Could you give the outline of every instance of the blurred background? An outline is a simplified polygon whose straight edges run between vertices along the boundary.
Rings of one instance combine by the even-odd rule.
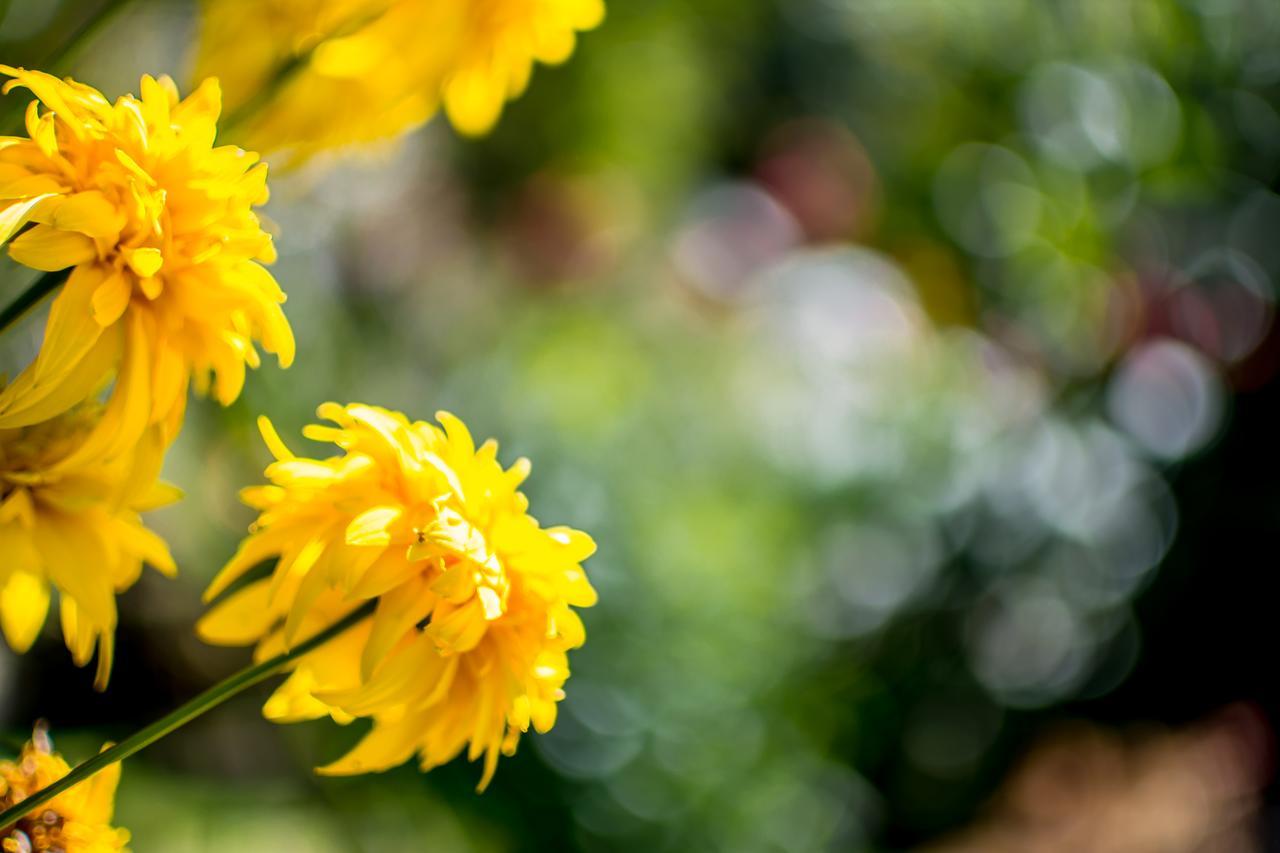
[[[425,419],[445,407],[535,466],[527,487],[537,518],[590,530],[601,546],[586,568],[600,592],[553,732],[525,739],[483,796],[472,792],[480,769],[460,761],[422,776],[412,766],[371,778],[320,779],[309,772],[359,739],[359,725],[272,726],[257,713],[266,690],[233,702],[127,763],[117,809],[137,853],[228,850],[1241,851],[1280,849],[1280,815],[1272,780],[1275,724],[1273,542],[1280,516],[1275,285],[1280,269],[1280,6],[1268,0],[615,0],[566,66],[540,69],[488,138],[466,141],[439,120],[401,142],[273,177],[270,205],[299,353],[289,372],[265,364],[230,410],[196,399],[166,472],[187,500],[151,516],[179,559],[177,581],[150,574],[120,601],[119,653],[110,692],[96,695],[53,631],[25,658],[0,649],[0,728],[18,739],[44,716],[64,752],[81,759],[244,664],[247,651],[206,648],[191,634],[201,592],[253,517],[233,497],[269,460],[252,420],[268,412],[291,445],[321,400],[377,402]],[[111,95],[136,90],[139,73],[171,73],[186,89],[196,25],[194,3],[136,0],[61,68]],[[88,16],[90,2],[0,2],[0,57],[35,67]],[[5,259],[5,284],[27,275]]]

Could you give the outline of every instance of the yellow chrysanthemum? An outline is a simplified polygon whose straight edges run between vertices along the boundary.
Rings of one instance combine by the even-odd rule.
[[[176,570],[165,542],[143,525],[138,513],[167,504],[178,497],[178,490],[157,481],[164,445],[159,426],[148,429],[140,441],[125,451],[104,457],[93,437],[104,414],[99,403],[86,403],[39,425],[0,431],[0,626],[9,645],[20,654],[31,646],[45,621],[53,587],[59,591],[59,609],[65,640],[77,665],[84,665],[98,652],[96,686],[104,688],[111,668],[116,620],[115,593],[129,588],[139,577],[143,561],[171,576]]]
[[[12,826],[0,827],[0,850],[10,853],[125,853],[131,835],[127,830],[111,826],[115,793],[121,774],[121,764],[115,763],[28,814]],[[16,761],[0,760],[0,811],[9,808],[68,774],[71,770],[64,759],[54,752],[46,731],[38,727]]]
[[[465,134],[483,134],[493,127],[505,102],[520,95],[527,86],[535,62],[560,63],[573,52],[577,32],[597,27],[604,15],[603,0],[348,0],[319,4],[305,0],[267,0],[247,16],[240,0],[204,0],[197,74],[216,74],[224,81],[230,113],[261,96],[286,67],[291,70],[267,109],[258,111],[246,123],[247,142],[263,151],[288,149],[299,161],[327,149],[395,137],[425,123],[443,102],[452,124]]]
[[[213,395],[225,405],[239,396],[247,366],[258,365],[255,340],[287,366],[294,353],[293,335],[280,307],[285,295],[262,264],[275,260],[273,245],[252,208],[267,200],[266,167],[255,155],[233,146],[213,147],[221,101],[217,82],[209,79],[183,101],[169,78],[142,77],[140,98],[125,95],[112,103],[91,87],[38,72],[0,66],[0,72],[14,78],[5,87],[25,86],[36,95],[25,115],[28,138],[0,137],[0,243],[9,241],[9,254],[20,263],[42,271],[72,270],[46,327],[43,346],[36,360],[0,395],[0,428],[23,426],[52,417],[95,391],[122,359],[132,362],[136,375],[116,383],[114,396],[127,396],[127,404],[114,408],[104,426],[128,432],[131,441],[147,423],[165,423],[170,436],[180,422],[189,381],[204,389],[211,375]]]
[[[266,716],[283,722],[331,715],[340,722],[372,716],[375,727],[347,756],[321,770],[334,775],[378,771],[400,764],[417,753],[424,771],[447,761],[467,747],[469,760],[485,757],[482,789],[492,776],[500,753],[511,754],[522,731],[550,729],[568,672],[566,652],[584,642],[583,625],[572,607],[589,607],[597,598],[580,565],[596,546],[586,534],[564,527],[544,529],[527,513],[528,502],[518,488],[530,470],[526,459],[505,470],[496,461],[497,445],[491,440],[477,449],[463,423],[445,412],[436,415],[444,429],[373,406],[323,404],[318,414],[338,426],[307,426],[306,437],[335,443],[343,452],[328,459],[295,458],[262,418],[263,435],[277,460],[265,470],[271,484],[244,490],[243,499],[261,512],[253,531],[207,591],[214,598],[264,560],[277,560],[273,573],[236,590],[202,619],[197,630],[210,643],[256,644],[259,659],[275,655],[373,598],[378,601],[373,617],[302,659],[265,706]]]

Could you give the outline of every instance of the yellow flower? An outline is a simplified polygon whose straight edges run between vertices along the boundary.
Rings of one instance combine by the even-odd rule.
[[[182,101],[169,78],[141,78],[141,97],[124,96],[111,103],[96,90],[73,81],[0,65],[0,73],[13,77],[4,90],[23,85],[36,94],[26,113],[27,137],[0,137],[0,244],[9,240],[9,254],[20,263],[41,271],[72,270],[47,325],[39,357],[0,395],[0,428],[29,425],[54,416],[95,391],[122,359],[131,363],[135,374],[117,379],[113,396],[128,399],[110,410],[103,427],[127,433],[124,442],[135,439],[148,423],[164,423],[170,438],[180,424],[189,382],[195,380],[226,405],[241,393],[246,365],[257,366],[256,340],[288,366],[295,350],[291,331],[280,307],[285,295],[260,262],[272,263],[276,253],[253,208],[267,200],[266,168],[253,154],[232,146],[213,147],[221,96],[216,81],[208,80]]]
[[[445,412],[436,415],[443,428],[369,405],[321,405],[318,415],[338,426],[309,425],[303,435],[336,444],[343,452],[328,459],[294,457],[264,418],[259,423],[276,461],[265,470],[270,484],[246,489],[241,497],[261,513],[249,536],[209,588],[207,598],[216,597],[262,561],[277,560],[273,573],[233,592],[200,621],[198,631],[208,642],[257,645],[257,658],[272,657],[373,598],[378,602],[373,617],[303,659],[263,709],[270,719],[290,721],[330,715],[340,722],[372,716],[374,728],[348,755],[320,771],[337,774],[378,771],[403,763],[416,752],[424,771],[449,760],[468,747],[468,759],[486,758],[481,789],[490,781],[500,753],[513,753],[521,731],[550,729],[568,676],[567,651],[584,642],[583,625],[573,608],[591,606],[597,598],[580,565],[596,546],[586,534],[565,527],[543,528],[527,513],[528,501],[518,488],[529,472],[527,459],[503,470],[493,440],[477,449],[463,423]]]
[[[129,588],[139,577],[143,561],[171,576],[176,570],[165,542],[143,525],[138,513],[166,504],[179,497],[176,490],[157,481],[164,445],[160,427],[151,427],[133,447],[111,456],[102,456],[93,436],[104,413],[98,403],[85,403],[47,422],[28,427],[0,430],[0,600],[0,626],[11,648],[22,654],[32,645],[44,622],[50,605],[51,585],[59,590],[59,610],[65,640],[77,665],[85,665],[98,650],[96,685],[104,689],[110,673],[116,617],[115,593]]]
[[[596,27],[604,16],[603,0],[348,0],[319,4],[305,0],[267,0],[246,16],[240,0],[204,0],[197,74],[218,74],[226,87],[229,113],[255,102],[285,68],[292,68],[267,109],[254,113],[245,126],[248,143],[264,151],[287,149],[299,161],[324,150],[396,137],[426,122],[442,104],[459,131],[474,135],[488,132],[496,122],[505,102],[520,95],[527,86],[535,62],[560,63],[573,53],[576,32]]]
[[[111,826],[115,793],[121,773],[121,764],[115,763],[58,796],[21,819],[13,826],[0,828],[0,850],[10,853],[25,851],[61,851],[65,853],[125,853],[130,836],[129,831]],[[46,731],[38,727],[16,761],[0,760],[0,810],[7,809],[68,774],[70,768],[61,756],[54,752]]]

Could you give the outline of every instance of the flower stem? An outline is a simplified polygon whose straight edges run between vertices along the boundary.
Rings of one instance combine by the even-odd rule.
[[[46,59],[47,70],[53,73],[64,73],[99,32],[120,12],[128,5],[131,0],[105,0],[90,17],[83,21],[69,34],[67,39],[54,54]]]
[[[84,781],[99,771],[134,754],[239,693],[271,676],[288,664],[338,636],[373,613],[376,601],[369,601],[334,624],[282,654],[236,673],[192,699],[148,726],[78,765],[65,776],[0,813],[0,833],[23,817],[61,793]]]
[[[297,53],[288,56],[273,72],[271,78],[238,107],[228,112],[219,124],[219,140],[238,135],[252,119],[274,99],[294,77],[308,66],[317,48],[326,41],[344,37],[358,32],[386,12],[390,2],[381,2],[362,14],[354,14],[346,20],[341,22],[328,33]]]
[[[303,53],[291,56],[282,63],[274,72],[270,80],[236,108],[228,113],[220,123],[218,131],[221,143],[226,137],[238,135],[244,128],[284,87],[310,60],[312,49]]]
[[[0,311],[0,334],[5,331],[28,311],[36,305],[66,280],[67,276],[65,271],[45,273],[34,282],[13,302]]]
[[[132,0],[105,0],[92,13],[71,30],[60,44],[33,62],[32,66],[57,75],[66,73],[71,64],[99,31]],[[11,100],[5,104],[0,121],[0,129],[7,133],[16,124],[20,124],[16,119],[21,115],[20,109],[25,108],[25,103],[18,105],[16,101]]]

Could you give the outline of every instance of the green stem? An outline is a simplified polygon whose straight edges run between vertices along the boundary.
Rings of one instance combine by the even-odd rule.
[[[57,48],[36,61],[35,66],[55,75],[66,73],[71,63],[89,43],[96,34],[119,12],[129,4],[132,0],[106,0],[91,15],[77,25]],[[9,129],[14,125],[15,112],[26,107],[25,101],[19,105],[11,100],[4,108],[0,128]]]
[[[269,104],[290,81],[309,64],[317,48],[326,41],[347,36],[357,32],[384,14],[390,4],[384,2],[373,7],[363,14],[358,14],[340,23],[326,35],[318,39],[301,51],[286,58],[274,71],[270,80],[236,108],[228,113],[219,124],[219,137],[225,139],[235,136],[254,118],[259,111]]]
[[[65,73],[71,64],[91,41],[93,37],[110,22],[112,18],[127,6],[131,0],[106,0],[97,11],[72,31],[55,56],[47,57],[44,64],[50,73]]]
[[[67,277],[66,271],[46,272],[34,282],[10,304],[0,311],[0,333],[7,331],[9,327],[15,323],[28,311],[35,306],[65,281]]]
[[[0,834],[43,804],[87,779],[99,771],[134,754],[239,693],[273,675],[288,664],[348,630],[373,612],[377,601],[369,601],[328,628],[274,658],[240,671],[205,691],[152,724],[78,765],[65,776],[0,813]]]
[[[294,76],[304,68],[310,59],[313,49],[290,57],[276,69],[270,81],[232,111],[220,122],[219,135],[224,138],[234,136],[243,129],[254,116],[273,99]]]

